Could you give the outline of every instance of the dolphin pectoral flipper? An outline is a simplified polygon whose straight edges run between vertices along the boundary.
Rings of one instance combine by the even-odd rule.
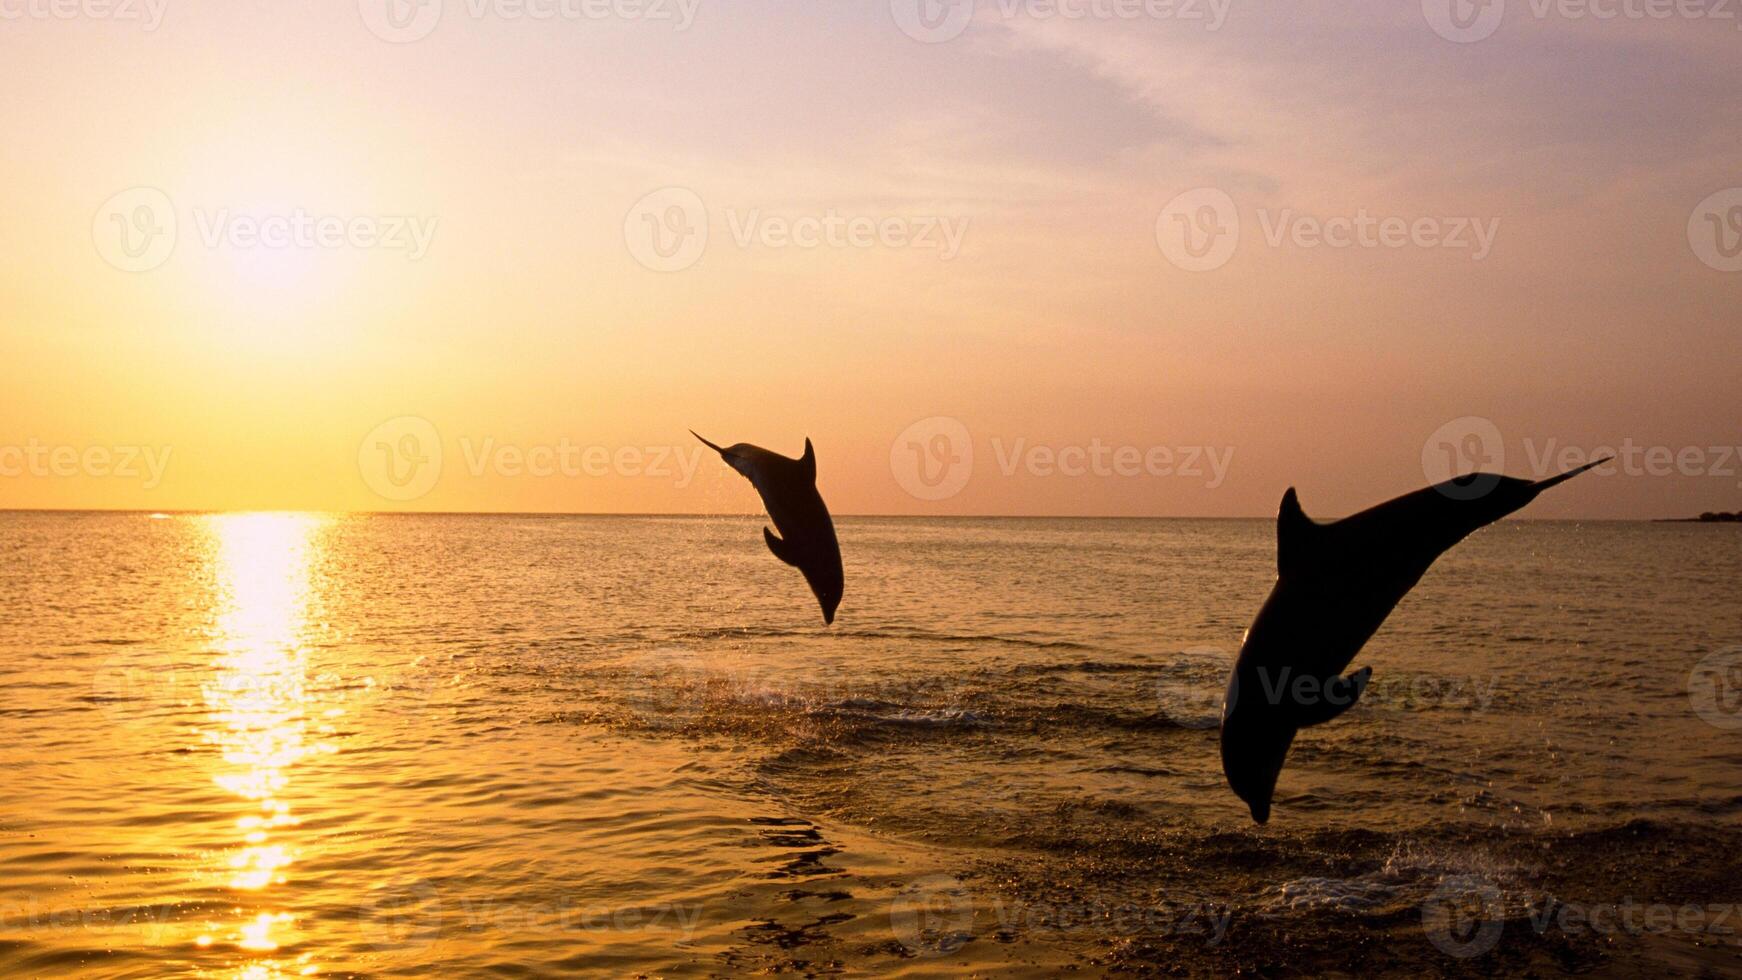
[[[787,564],[798,568],[800,564],[793,554],[788,543],[774,534],[772,530],[765,526],[764,531],[765,540],[769,549],[778,559]]]
[[[1293,721],[1299,727],[1303,728],[1325,723],[1338,717],[1354,705],[1365,691],[1372,672],[1370,667],[1365,667],[1345,677],[1333,678],[1325,683],[1314,700],[1293,705]]]

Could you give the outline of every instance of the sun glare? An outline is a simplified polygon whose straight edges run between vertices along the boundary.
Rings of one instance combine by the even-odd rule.
[[[213,637],[219,654],[213,675],[203,689],[210,725],[205,735],[220,751],[223,765],[213,775],[213,782],[251,807],[233,822],[240,842],[225,858],[221,872],[229,888],[244,893],[264,893],[285,882],[286,871],[296,860],[295,849],[282,835],[300,822],[283,796],[294,765],[319,748],[307,739],[308,718],[314,707],[307,686],[307,655],[302,643],[306,623],[312,544],[322,519],[305,515],[232,514],[209,516],[218,592]],[[281,933],[294,921],[287,912],[253,911],[236,928],[235,947],[252,952],[272,951],[282,945]]]

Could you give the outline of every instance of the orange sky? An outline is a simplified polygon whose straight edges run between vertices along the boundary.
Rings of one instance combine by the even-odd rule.
[[[384,0],[311,5],[132,0],[125,4],[0,0],[0,389],[0,507],[718,512],[755,509],[751,488],[698,456],[686,429],[796,454],[810,435],[836,513],[1259,515],[1295,484],[1309,512],[1333,516],[1428,482],[1454,459],[1482,458],[1520,476],[1542,474],[1606,448],[1633,449],[1620,470],[1557,490],[1528,516],[1650,517],[1742,508],[1736,365],[1742,364],[1742,107],[1733,96],[1742,34],[1735,19],[1598,17],[1512,0],[1497,22],[1446,21],[1437,1],[1320,5],[1067,1],[1068,15],[1013,0],[934,4],[916,21],[913,0],[814,5],[696,0],[429,0],[394,19]]]

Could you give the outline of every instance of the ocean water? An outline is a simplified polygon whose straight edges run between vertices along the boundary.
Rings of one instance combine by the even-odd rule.
[[[1163,974],[1738,973],[1742,889],[1742,527],[1673,524],[1509,522],[1480,532],[1437,564],[1355,662],[1375,672],[1361,705],[1297,740],[1269,827],[1254,827],[1220,778],[1215,723],[1228,666],[1275,573],[1268,521],[842,519],[848,591],[835,627],[826,629],[800,577],[765,553],[757,518],[0,514],[0,975],[111,977],[941,975]]]

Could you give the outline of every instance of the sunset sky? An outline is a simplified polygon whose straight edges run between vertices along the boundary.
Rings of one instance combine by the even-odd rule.
[[[1294,484],[1310,514],[1332,517],[1427,483],[1447,446],[1480,446],[1515,476],[1545,475],[1603,448],[1638,447],[1632,467],[1571,484],[1524,512],[1531,517],[1656,517],[1742,509],[1742,100],[1742,10],[1654,19],[1510,0],[1497,22],[1445,21],[1438,1],[1165,5],[1082,0],[1065,9],[983,0],[968,20],[946,3],[821,3],[689,0],[455,0],[391,12],[373,0],[311,4],[127,0],[128,20],[103,2],[0,0],[0,507],[748,513],[759,505],[750,486],[697,453],[688,431],[796,455],[812,438],[835,513],[1262,516]],[[1177,237],[1231,227],[1223,256]],[[1374,236],[1338,248],[1340,218]],[[263,246],[256,227],[310,235]]]

